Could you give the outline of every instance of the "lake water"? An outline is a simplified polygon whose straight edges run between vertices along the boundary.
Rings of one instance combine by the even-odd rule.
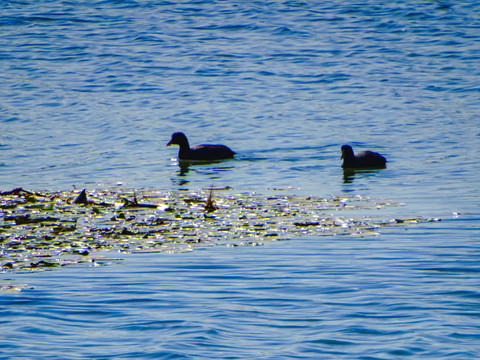
[[[342,1],[315,2],[117,1],[6,1],[0,4],[0,191],[20,187],[30,190],[104,189],[117,186],[164,191],[203,190],[212,185],[264,196],[276,193],[310,196],[353,195],[405,204],[382,209],[379,216],[386,219],[402,216],[438,218],[442,221],[381,229],[379,237],[293,236],[286,241],[265,241],[263,246],[227,247],[222,245],[185,253],[95,254],[102,266],[78,266],[31,272],[4,271],[1,275],[0,310],[0,354],[1,358],[98,359],[136,358],[167,359],[469,359],[480,358],[480,197],[478,193],[480,138],[480,32],[480,5],[473,1],[413,1],[349,3]],[[175,159],[178,149],[165,147],[174,131],[185,131],[191,143],[224,143],[238,153],[235,160],[180,169]],[[346,180],[341,168],[340,147],[347,142],[357,150],[377,150],[389,160],[386,170],[358,173]]]

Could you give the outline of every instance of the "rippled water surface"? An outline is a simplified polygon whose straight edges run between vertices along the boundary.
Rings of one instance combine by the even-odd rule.
[[[17,294],[14,290],[1,296],[3,338],[1,351],[25,358],[70,358],[184,358],[275,359],[279,358],[352,359],[444,358],[471,359],[478,357],[478,271],[478,250],[473,253],[476,246],[475,231],[466,229],[459,237],[450,220],[439,226],[423,226],[408,231],[401,237],[397,233],[362,239],[302,238],[280,243],[269,243],[262,247],[215,248],[190,253],[158,256],[133,254],[119,263],[109,255],[110,266],[16,275],[15,282],[31,284]],[[443,240],[454,236],[455,244]]]
[[[480,6],[474,1],[321,2],[109,1],[41,1],[5,1],[0,4],[0,192],[19,187],[33,191],[58,191],[114,188],[119,184],[132,189],[153,189],[159,193],[173,191],[203,191],[212,185],[261,198],[274,194],[325,197],[341,195],[404,204],[379,210],[377,218],[416,217],[439,218],[439,221],[381,229],[379,235],[351,236],[286,235],[283,241],[260,241],[261,246],[218,246],[186,252],[133,254],[109,252],[92,253],[93,263],[23,272],[3,270],[0,282],[0,354],[1,358],[98,359],[128,358],[361,359],[472,359],[480,357],[479,175],[480,131],[479,114]],[[165,147],[174,131],[185,131],[191,143],[224,143],[238,153],[234,161],[178,167],[176,147]],[[340,147],[347,142],[357,150],[376,150],[389,160],[385,170],[344,174],[341,168]],[[9,231],[0,232],[0,242],[9,241]],[[1,210],[0,223],[13,214]]]

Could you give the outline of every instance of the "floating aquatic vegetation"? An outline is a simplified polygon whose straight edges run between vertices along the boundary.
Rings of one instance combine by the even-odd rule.
[[[386,220],[374,220],[367,216],[351,216],[356,213],[397,205],[387,202],[375,201],[357,196],[334,196],[327,198],[277,195],[264,196],[253,193],[236,193],[231,189],[216,189],[212,187],[206,191],[181,191],[164,193],[154,190],[143,189],[134,191],[126,189],[83,191],[69,191],[45,193],[32,192],[19,188],[0,193],[0,258],[2,270],[30,270],[83,263],[98,264],[93,257],[96,251],[113,250],[121,252],[180,252],[218,245],[261,245],[264,241],[286,239],[305,235],[356,236],[377,235],[380,227],[426,221],[419,218]]]

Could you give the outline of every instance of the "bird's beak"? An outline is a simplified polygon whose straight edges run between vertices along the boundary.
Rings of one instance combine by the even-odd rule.
[[[172,140],[171,140],[167,143],[166,147],[168,147],[172,144]]]

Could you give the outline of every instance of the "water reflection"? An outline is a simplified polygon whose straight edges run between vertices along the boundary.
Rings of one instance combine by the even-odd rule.
[[[173,182],[178,185],[183,185],[191,181],[186,179],[188,174],[193,175],[198,174],[203,176],[206,175],[210,177],[210,178],[214,178],[223,172],[232,170],[235,167],[233,166],[220,165],[225,162],[220,160],[210,161],[203,161],[181,160],[176,160],[176,164],[179,168],[177,175],[177,177],[172,179]]]
[[[352,184],[356,177],[368,177],[373,176],[377,173],[384,169],[368,170],[358,170],[352,169],[348,168],[350,169],[343,169],[343,183],[348,184]]]
[[[355,178],[355,171],[351,169],[344,169],[343,172],[343,182],[346,184],[352,183]]]
[[[182,160],[178,161],[179,171],[179,176],[185,176],[191,169],[194,170],[193,167],[200,166],[208,166],[203,168],[196,168],[194,172],[201,173],[214,174],[219,172],[228,171],[234,168],[233,166],[220,166],[223,162],[218,160],[214,161],[199,161]],[[209,165],[214,165],[210,167]]]

